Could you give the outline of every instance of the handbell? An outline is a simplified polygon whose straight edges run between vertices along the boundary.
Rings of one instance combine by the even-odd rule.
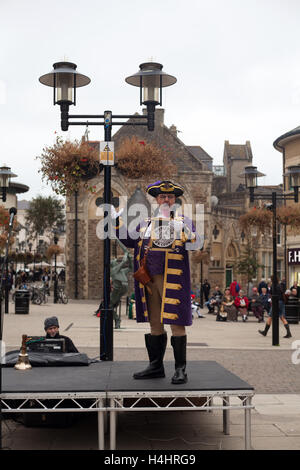
[[[21,350],[19,355],[18,360],[14,367],[15,369],[20,370],[28,370],[32,368],[31,364],[30,364],[26,346],[27,335],[22,335],[22,343]]]

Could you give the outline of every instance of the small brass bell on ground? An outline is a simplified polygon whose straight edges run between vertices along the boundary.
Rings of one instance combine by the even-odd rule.
[[[14,367],[15,369],[20,370],[28,370],[32,368],[32,367],[29,362],[26,345],[27,335],[22,335],[22,344],[18,360]]]

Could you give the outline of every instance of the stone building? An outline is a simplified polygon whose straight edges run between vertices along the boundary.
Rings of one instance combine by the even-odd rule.
[[[300,286],[300,234],[294,233],[288,229],[283,232],[285,251],[285,257],[284,261],[285,267],[285,276],[287,280],[287,284],[289,287],[296,281]],[[274,146],[282,155],[283,174],[285,175],[289,166],[300,165],[300,126],[280,136],[274,141]],[[293,191],[290,186],[290,182],[288,176],[284,176],[283,181],[283,190],[285,195],[293,195]],[[287,200],[285,204],[292,205],[296,203],[292,200]]]
[[[249,208],[249,200],[240,175],[246,166],[252,165],[252,154],[250,142],[247,141],[245,145],[232,145],[226,140],[224,150],[223,165],[213,166],[213,158],[199,146],[186,146],[180,139],[175,125],[168,127],[164,124],[164,109],[157,109],[156,114],[155,130],[149,133],[144,126],[122,126],[113,136],[116,153],[124,138],[135,136],[142,141],[152,142],[170,151],[177,168],[177,173],[172,179],[183,186],[185,191],[182,197],[182,203],[191,205],[195,208],[197,204],[204,204],[204,227],[206,259],[199,264],[195,263],[191,253],[191,280],[193,289],[198,290],[201,280],[207,278],[212,286],[217,283],[223,290],[234,277],[244,282],[235,272],[234,264],[243,250],[243,241],[238,222],[239,216]],[[102,210],[104,183],[102,174],[90,181],[95,190],[93,194],[82,191],[66,200],[66,218],[67,222],[66,237],[66,285],[69,296],[77,298],[92,298],[101,299],[103,282],[103,241],[97,236],[103,215]],[[112,167],[112,198],[119,198],[121,208],[125,205],[124,198],[129,199],[143,193],[150,181],[125,178],[116,167]],[[113,256],[122,254],[114,241],[111,243]],[[94,146],[99,146],[99,142],[89,142]],[[149,204],[153,198],[148,197]]]

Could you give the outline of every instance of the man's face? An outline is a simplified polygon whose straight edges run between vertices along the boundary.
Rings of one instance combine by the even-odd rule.
[[[163,206],[168,206],[168,208],[175,204],[175,199],[176,199],[174,194],[159,194],[156,198],[157,202],[160,206],[165,205]]]
[[[51,337],[55,337],[55,335],[59,332],[59,328],[56,326],[52,326],[46,329],[46,333]]]

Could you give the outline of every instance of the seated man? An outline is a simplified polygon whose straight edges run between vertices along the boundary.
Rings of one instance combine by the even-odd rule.
[[[250,304],[250,309],[258,320],[259,323],[264,321],[263,320],[263,308],[264,308],[261,296],[259,295],[258,290],[256,287],[252,287],[252,294],[249,298]]]
[[[75,346],[70,338],[59,334],[59,325],[57,317],[52,316],[54,317],[46,318],[44,323],[44,327],[46,334],[46,338],[55,339],[59,339],[61,338],[65,340],[65,352],[68,353],[77,353],[79,352]]]
[[[219,308],[221,303],[223,299],[223,295],[221,291],[220,290],[219,286],[216,286],[211,298],[209,301],[209,303],[206,303],[208,307],[208,313],[214,313],[215,307],[217,307],[217,311],[219,311]]]

